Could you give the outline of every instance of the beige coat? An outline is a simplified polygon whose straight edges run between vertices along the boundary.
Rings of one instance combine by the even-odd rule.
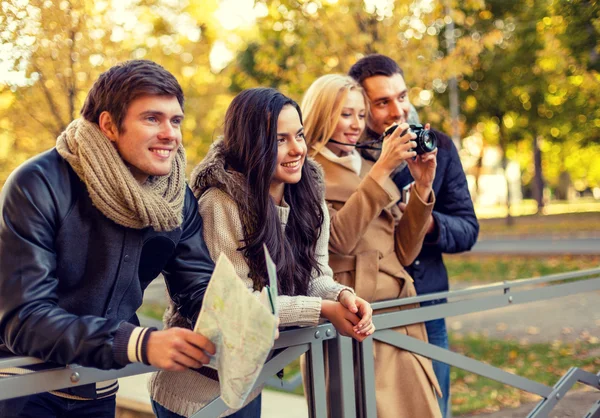
[[[412,279],[403,266],[412,263],[419,253],[426,233],[427,223],[433,208],[434,200],[433,196],[427,204],[413,192],[403,215],[396,206],[401,194],[390,178],[383,188],[368,175],[373,163],[363,159],[360,177],[349,169],[317,155],[316,159],[323,167],[325,174],[326,194],[325,198],[329,207],[331,222],[329,247],[330,253],[330,264],[336,280],[345,285],[353,287],[358,295],[370,302],[414,296],[416,292]],[[376,395],[378,418],[414,418],[441,417],[435,394],[442,395],[430,361],[426,358],[374,340]],[[393,329],[423,341],[428,341],[424,323],[419,323]],[[417,304],[385,310],[411,309]]]

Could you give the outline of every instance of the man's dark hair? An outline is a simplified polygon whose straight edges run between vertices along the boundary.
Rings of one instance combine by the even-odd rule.
[[[362,85],[362,82],[366,79],[373,76],[380,75],[390,77],[396,74],[404,75],[403,71],[395,61],[389,57],[381,54],[371,54],[373,55],[368,55],[362,58],[351,67],[348,73],[355,80]]]
[[[272,88],[254,88],[243,91],[235,97],[226,111],[224,128],[225,158],[228,165],[245,177],[249,193],[248,209],[239,208],[244,232],[243,245],[240,249],[247,261],[255,290],[261,290],[266,283],[267,273],[263,245],[267,247],[277,267],[278,289],[284,295],[307,295],[313,271],[321,272],[315,251],[324,218],[321,200],[320,186],[311,174],[307,162],[303,165],[301,179],[297,184],[285,184],[284,199],[291,208],[286,228],[282,229],[275,205],[269,193],[271,183],[276,170],[278,150],[277,126],[280,113],[285,106],[291,106],[297,111],[302,124],[301,111],[296,102]]]
[[[80,114],[88,121],[98,124],[100,114],[104,111],[108,111],[117,127],[120,131],[128,108],[129,104],[141,96],[148,95],[175,96],[183,110],[184,99],[183,90],[174,76],[157,63],[147,60],[130,60],[114,66],[100,75],[93,85],[87,96]]]

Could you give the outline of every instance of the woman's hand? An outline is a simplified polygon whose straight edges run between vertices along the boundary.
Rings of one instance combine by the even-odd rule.
[[[334,326],[339,334],[357,339],[358,341],[362,341],[366,336],[358,334],[354,331],[354,327],[360,322],[360,318],[354,313],[353,313],[339,302],[336,302],[327,300],[323,300],[321,310],[322,316],[329,320]]]
[[[438,151],[436,147],[435,151],[417,156],[414,160],[412,158],[407,160],[409,170],[415,182],[415,189],[424,202],[428,202],[431,193],[432,187],[436,172],[437,162],[436,156]],[[426,124],[425,129],[429,129],[429,124]]]
[[[356,314],[351,312],[345,307],[341,303],[327,300],[322,300],[321,311],[322,316],[329,320],[334,326],[339,334],[354,338],[359,341],[363,341],[366,337],[366,335],[358,334],[354,331],[354,327],[359,323],[360,319]]]
[[[409,130],[409,126],[406,122],[398,126],[393,133],[384,138],[382,146],[382,150],[379,158],[372,168],[370,174],[375,181],[382,185],[395,169],[405,160],[409,160],[416,156],[416,151],[413,151],[417,144],[412,140],[417,137],[413,132]],[[400,136],[403,132],[405,134]]]
[[[375,331],[375,327],[372,322],[372,315],[373,311],[370,304],[350,291],[345,289],[338,295],[338,301],[351,312],[356,314],[360,319],[359,323],[354,326],[353,330],[358,334],[362,334],[366,336],[370,335]]]

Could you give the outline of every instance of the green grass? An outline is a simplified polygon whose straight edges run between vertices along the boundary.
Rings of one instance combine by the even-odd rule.
[[[517,256],[507,255],[499,256],[477,255],[468,253],[460,255],[445,255],[444,258],[451,283],[463,282],[482,283],[489,283],[544,276],[559,273],[600,267],[600,255],[584,255],[580,256],[562,255],[546,257],[532,256]]]
[[[579,213],[573,213],[546,215],[532,215],[513,217],[513,225],[507,225],[505,218],[485,219],[479,219],[480,225],[480,239],[485,239],[497,237],[533,236],[537,235],[552,236],[568,236],[579,235],[600,234],[600,208],[593,212]]]
[[[450,333],[450,345],[452,351],[466,355],[507,371],[552,387],[571,367],[577,367],[596,373],[600,367],[600,344],[597,338],[592,338],[588,341],[580,341],[572,343],[543,343],[522,345],[513,341],[492,340],[487,337],[475,334],[466,336]],[[540,401],[539,397],[465,371],[457,368],[452,368],[451,377],[452,411],[455,416],[480,412],[490,412],[510,407],[517,407],[522,403]]]
[[[500,368],[504,370],[552,387],[571,367],[577,367],[596,373],[600,367],[600,343],[597,338],[592,337],[587,341],[580,341],[573,343],[551,343],[523,344],[513,341],[498,340],[476,334],[466,336],[456,333],[450,333],[450,346],[452,351]],[[452,411],[454,416],[483,412],[490,412],[518,406],[522,403],[539,401],[540,397],[457,368],[451,368],[451,395]],[[299,360],[295,360],[285,368],[285,376],[288,377],[299,371]],[[303,389],[301,385],[293,392],[303,396]]]
[[[543,215],[569,214],[573,213],[596,212],[600,212],[600,201],[590,198],[580,198],[573,201],[552,201],[546,204],[543,210]],[[481,206],[475,205],[475,211],[479,219],[505,218],[507,213],[505,205],[487,206]],[[526,199],[519,203],[511,205],[511,215],[514,217],[524,217],[530,215],[535,215],[537,212],[537,203],[531,199]]]

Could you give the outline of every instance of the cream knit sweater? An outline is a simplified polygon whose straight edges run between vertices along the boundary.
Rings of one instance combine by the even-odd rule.
[[[249,268],[242,253],[237,250],[244,235],[237,205],[229,195],[214,187],[207,190],[199,199],[199,211],[203,219],[204,238],[213,260],[217,259],[221,252],[229,258],[234,266],[237,274],[245,283],[251,292],[253,288],[253,282],[248,278]],[[328,264],[328,248],[330,221],[327,208],[323,202],[324,221],[316,248],[316,255],[322,274],[313,273],[307,296],[278,296],[280,326],[313,326],[319,324],[322,299],[336,300],[340,292],[345,289],[352,290],[333,281],[333,273]],[[152,375],[149,385],[151,397],[161,405],[178,414],[188,417],[220,395],[219,383],[191,370],[181,372],[160,371]],[[283,228],[286,226],[290,210],[289,206],[284,202],[276,208]],[[262,391],[262,385],[249,395],[245,405],[254,399]],[[229,410],[220,416],[231,415],[235,410]]]

